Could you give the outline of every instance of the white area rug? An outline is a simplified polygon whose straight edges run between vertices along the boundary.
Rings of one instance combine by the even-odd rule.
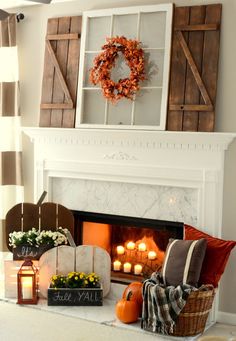
[[[54,340],[59,341],[88,341],[92,340],[99,341],[116,341],[129,341],[132,339],[136,341],[163,341],[170,340],[170,338],[150,334],[145,332],[140,329],[133,327],[133,329],[127,329],[125,324],[124,326],[116,325],[112,321],[102,322],[92,322],[81,318],[75,317],[75,311],[79,309],[82,310],[89,307],[70,307],[71,313],[74,317],[70,316],[61,310],[60,313],[55,310],[56,307],[48,307],[52,311],[46,311],[42,305],[32,306],[20,306],[14,303],[0,301],[0,341],[50,341]],[[97,318],[101,313],[97,310]],[[64,307],[66,311],[69,307]]]

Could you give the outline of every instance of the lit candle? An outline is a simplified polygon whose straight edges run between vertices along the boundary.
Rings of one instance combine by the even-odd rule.
[[[132,267],[131,263],[126,262],[125,264],[124,262],[123,268],[125,273],[130,273],[131,271],[131,265]]]
[[[155,251],[149,251],[148,254],[148,259],[152,260],[156,259],[157,254],[156,253]]]
[[[140,275],[142,272],[142,265],[138,264],[137,263],[134,267],[134,274],[136,275]]]
[[[123,246],[117,246],[117,254],[120,255],[124,254],[125,250]]]
[[[121,266],[121,262],[119,260],[115,260],[117,261],[114,261],[113,266],[113,270],[116,271],[120,271]]]
[[[32,277],[23,277],[22,280],[22,298],[25,299],[32,299]]]
[[[144,243],[140,243],[138,246],[138,250],[141,251],[146,251],[146,244]]]
[[[135,248],[135,243],[131,241],[127,243],[127,249],[132,250],[136,249]]]

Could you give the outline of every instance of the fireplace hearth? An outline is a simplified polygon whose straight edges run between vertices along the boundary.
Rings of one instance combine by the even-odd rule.
[[[152,272],[160,270],[162,265],[166,248],[170,238],[183,239],[183,223],[152,219],[114,215],[80,211],[73,211],[75,222],[75,240],[77,245],[94,245],[104,248],[110,254],[112,263],[111,277],[114,282],[126,283],[134,280],[140,281],[150,276]]]

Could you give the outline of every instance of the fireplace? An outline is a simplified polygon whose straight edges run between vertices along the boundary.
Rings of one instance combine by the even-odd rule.
[[[75,233],[74,237],[77,245],[95,245],[103,248],[111,255],[111,281],[125,283],[133,281],[140,281],[150,276],[152,272],[160,270],[162,265],[167,244],[170,238],[183,239],[183,223],[153,219],[149,219],[126,216],[113,215],[80,211],[73,211],[75,222]]]
[[[74,210],[158,220],[177,221],[193,225],[214,236],[221,237],[222,231],[223,186],[224,178],[224,158],[225,152],[236,135],[231,133],[205,133],[133,130],[116,129],[74,129],[36,128],[24,128],[24,132],[29,136],[34,143],[34,186],[34,199],[36,203],[44,189],[48,192],[48,201],[56,202]],[[216,302],[211,319],[216,320],[216,314],[218,310],[218,298]]]

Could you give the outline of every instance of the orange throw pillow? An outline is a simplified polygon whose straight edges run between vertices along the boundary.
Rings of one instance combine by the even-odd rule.
[[[216,288],[220,279],[223,273],[225,268],[231,251],[234,247],[236,243],[235,241],[228,241],[213,237],[191,226],[184,225],[184,240],[197,240],[203,238],[207,239],[207,247],[205,255],[203,262],[200,276],[199,283],[204,284],[211,284]]]

